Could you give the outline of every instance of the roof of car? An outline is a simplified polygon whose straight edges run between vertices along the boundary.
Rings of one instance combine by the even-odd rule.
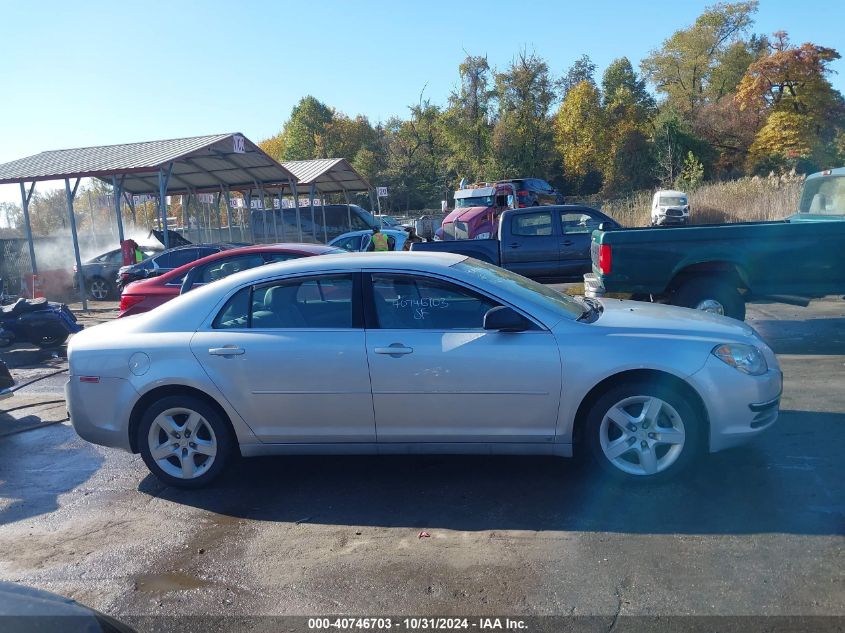
[[[275,244],[264,244],[235,247],[216,252],[183,265],[148,281],[153,282],[165,282],[183,275],[194,266],[237,255],[255,253],[296,253],[308,255],[316,255],[345,252],[330,246],[319,244],[295,243],[279,243]],[[148,280],[142,280],[142,284]]]
[[[343,238],[364,235],[372,234],[372,229],[365,229],[363,230],[358,230],[344,233],[333,239],[332,242],[336,241]],[[386,234],[407,235],[407,232],[403,229],[383,228],[379,231]]]

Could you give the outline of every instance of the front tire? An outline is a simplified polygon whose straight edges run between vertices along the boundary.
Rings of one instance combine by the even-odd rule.
[[[606,474],[619,480],[648,482],[674,480],[695,462],[705,447],[704,424],[695,408],[682,393],[668,385],[644,381],[638,381],[613,386],[599,398],[588,413],[585,430],[585,443],[594,462]]]
[[[222,473],[234,452],[235,439],[229,425],[214,408],[198,397],[187,395],[173,395],[158,400],[145,411],[137,430],[137,442],[143,459],[151,473],[164,483],[175,487],[196,489],[206,486]]]
[[[744,298],[734,283],[724,278],[713,278],[699,277],[686,280],[675,293],[672,303],[679,306],[692,308],[726,316],[743,321],[746,315],[746,307]]]

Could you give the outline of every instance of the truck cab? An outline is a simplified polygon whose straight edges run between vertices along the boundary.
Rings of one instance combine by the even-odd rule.
[[[455,192],[455,208],[443,221],[440,228],[435,232],[435,241],[442,241],[464,239],[489,239],[497,236],[499,217],[504,210],[516,208],[516,191],[513,183],[501,183],[497,184],[481,183],[460,189]]]

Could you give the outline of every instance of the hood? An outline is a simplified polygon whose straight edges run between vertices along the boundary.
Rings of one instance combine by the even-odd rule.
[[[487,211],[491,207],[482,207],[469,207],[458,209],[456,209],[445,218],[443,223],[455,222],[460,220],[465,222],[471,220]]]
[[[673,337],[684,336],[701,339],[711,339],[715,342],[748,342],[749,337],[757,338],[754,330],[744,322],[702,311],[660,304],[612,299],[601,299],[604,310],[601,316],[592,324],[597,327],[615,330],[619,332],[659,337],[667,334]]]

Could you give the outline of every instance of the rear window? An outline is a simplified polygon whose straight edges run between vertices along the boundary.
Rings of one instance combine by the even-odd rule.
[[[812,178],[806,181],[802,195],[799,210],[804,213],[823,215],[845,215],[845,176]]]

